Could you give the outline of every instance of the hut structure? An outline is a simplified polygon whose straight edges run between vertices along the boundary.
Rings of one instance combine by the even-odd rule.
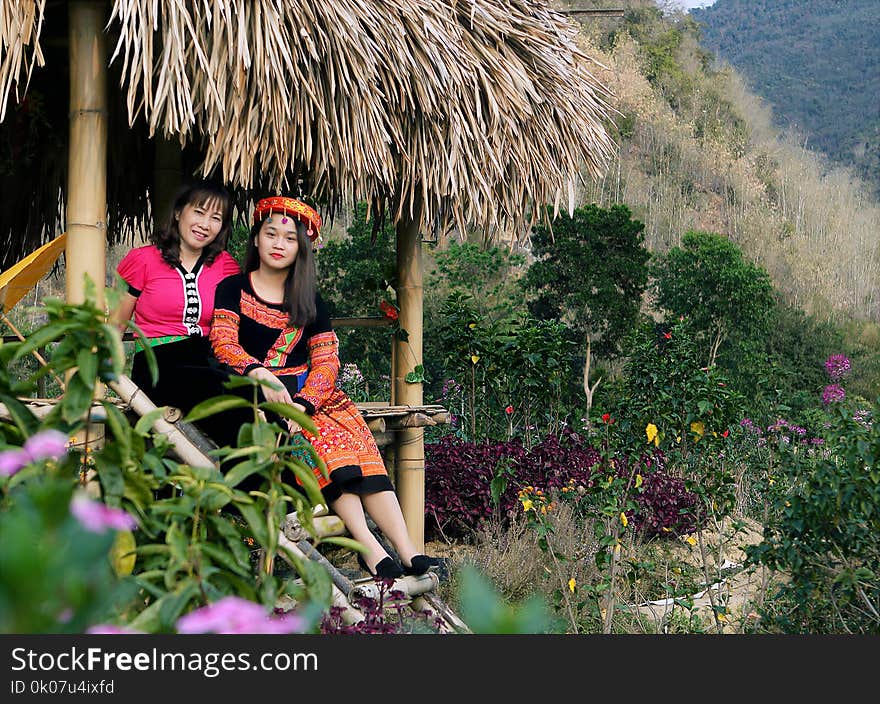
[[[107,246],[128,241],[170,200],[169,193],[195,172],[220,178],[233,188],[243,213],[255,197],[289,189],[313,197],[327,218],[343,205],[367,202],[374,216],[389,217],[396,227],[400,325],[408,331],[407,350],[395,349],[392,375],[396,404],[421,406],[422,386],[404,379],[422,360],[422,240],[450,227],[481,233],[488,242],[502,235],[525,238],[532,224],[546,217],[545,205],[573,210],[580,179],[601,176],[614,148],[606,128],[611,114],[608,93],[590,71],[596,66],[575,41],[579,26],[544,0],[334,0],[318,3],[304,1],[180,0],[1,0],[0,5],[0,213],[0,266],[3,270],[61,232],[66,232],[66,288],[69,302],[84,301],[84,277],[105,281]],[[397,433],[395,483],[415,544],[424,545],[424,429],[410,427]]]

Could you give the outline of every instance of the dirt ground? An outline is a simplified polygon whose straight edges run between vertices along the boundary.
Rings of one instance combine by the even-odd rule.
[[[713,613],[712,600],[724,609],[721,633],[728,634],[748,632],[758,617],[755,607],[762,591],[762,580],[764,576],[760,570],[744,569],[745,555],[743,547],[760,543],[762,536],[760,523],[742,518],[739,530],[734,532],[729,521],[715,530],[704,530],[703,538],[710,564],[717,567],[709,573],[713,581],[711,599],[708,589],[701,589],[689,595],[693,603],[690,613],[681,605],[668,598],[650,599],[640,603],[628,605],[629,609],[638,612],[650,625],[650,632],[667,632],[672,619],[689,620],[693,617],[698,618],[707,632],[715,633],[717,628]],[[702,559],[696,534],[682,536],[669,544],[669,565],[688,565],[694,569],[702,569]],[[425,546],[426,553],[448,559],[452,567],[473,547],[429,540]]]
[[[717,565],[716,570],[710,572],[714,580],[710,588],[698,591],[690,596],[693,602],[692,612],[712,632],[716,632],[717,625],[713,616],[713,599],[716,607],[723,607],[722,633],[732,634],[747,632],[758,616],[756,606],[762,592],[763,570],[743,567],[745,560],[744,546],[761,543],[762,538],[761,525],[755,521],[743,520],[744,525],[735,533],[728,522],[721,531],[703,531],[704,542],[711,564]],[[682,614],[683,607],[676,605],[672,599],[664,598],[645,602],[637,605],[639,613],[653,622],[659,632],[663,632],[675,610]],[[681,536],[672,548],[673,558],[697,568],[702,568],[702,561],[696,534]]]

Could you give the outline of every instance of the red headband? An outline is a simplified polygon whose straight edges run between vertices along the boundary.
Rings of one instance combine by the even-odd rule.
[[[253,224],[258,224],[267,216],[275,212],[296,217],[308,226],[308,237],[314,243],[319,237],[319,231],[322,223],[322,219],[315,209],[300,201],[290,197],[280,196],[262,198],[257,202],[253,215]]]

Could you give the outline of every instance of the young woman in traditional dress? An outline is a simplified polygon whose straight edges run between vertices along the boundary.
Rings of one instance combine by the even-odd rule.
[[[290,420],[290,432],[302,432],[328,466],[329,480],[316,470],[315,475],[328,506],[342,519],[351,535],[366,548],[365,556],[357,555],[361,567],[374,576],[387,579],[426,573],[437,560],[418,553],[407,530],[397,497],[372,434],[355,405],[336,384],[339,369],[338,340],[332,328],[328,310],[317,289],[313,244],[318,238],[322,219],[314,209],[297,199],[280,196],[261,199],[256,205],[243,273],[226,279],[218,286],[210,339],[216,358],[237,373],[270,383],[261,387],[261,394],[267,401],[285,403],[311,416],[318,430],[317,437]],[[366,513],[392,543],[403,564],[391,557],[369,528]]]

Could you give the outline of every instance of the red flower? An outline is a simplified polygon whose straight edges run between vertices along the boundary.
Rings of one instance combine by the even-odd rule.
[[[609,413],[606,413],[601,416],[602,421],[607,424],[613,422]]]
[[[398,320],[399,315],[398,310],[396,307],[384,300],[380,302],[380,309],[385,317],[393,321]]]
[[[668,340],[669,339],[671,339],[672,335],[672,334],[668,332],[664,332],[663,335],[664,338]]]
[[[722,437],[727,438],[729,434],[729,430],[726,430],[721,433]]]
[[[505,409],[505,413],[508,415],[510,415],[514,412],[514,408],[510,405],[508,405]]]

